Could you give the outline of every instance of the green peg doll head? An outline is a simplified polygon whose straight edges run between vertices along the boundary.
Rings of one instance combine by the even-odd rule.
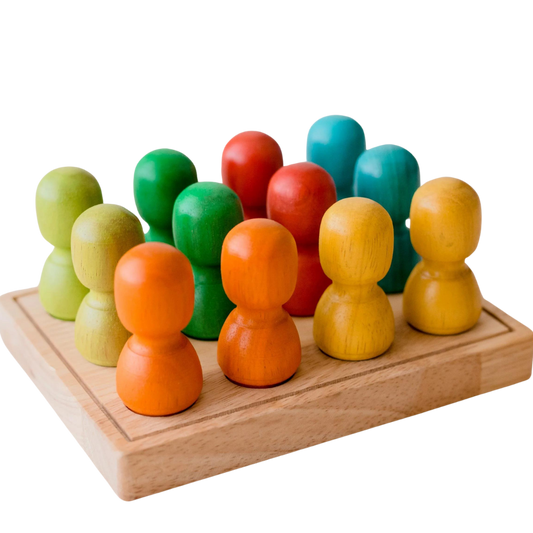
[[[132,202],[136,212],[148,226],[145,237],[146,241],[159,241],[174,245],[174,240],[172,234],[172,212],[175,200],[182,190],[198,181],[200,174],[196,161],[186,152],[172,146],[160,145],[145,151],[136,160],[131,173],[130,188]]]

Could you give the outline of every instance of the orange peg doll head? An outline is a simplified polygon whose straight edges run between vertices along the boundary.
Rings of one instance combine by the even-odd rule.
[[[255,310],[264,310],[276,308],[282,305],[290,298],[296,285],[297,269],[297,248],[293,237],[282,225],[267,219],[255,219],[238,224],[227,235],[223,244],[221,260],[222,280],[227,295],[236,305]]]

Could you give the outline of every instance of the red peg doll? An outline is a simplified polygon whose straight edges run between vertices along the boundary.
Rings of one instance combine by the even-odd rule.
[[[283,167],[275,173],[270,182],[267,197],[267,207],[268,217],[278,222],[288,229],[294,237],[298,248],[298,277],[295,291],[284,307],[293,316],[313,316],[319,300],[326,288],[330,285],[331,281],[324,273],[320,263],[318,249],[319,231],[322,218],[327,209],[336,202],[336,190],[334,181],[327,171],[314,163],[304,162]]]
[[[269,136],[263,133],[254,131],[247,131],[237,135],[230,140],[224,149],[222,157],[222,175],[223,183],[231,188],[239,197],[243,206],[245,219],[266,217],[266,199],[268,184],[274,173],[283,166],[283,159],[281,150],[277,142]]]

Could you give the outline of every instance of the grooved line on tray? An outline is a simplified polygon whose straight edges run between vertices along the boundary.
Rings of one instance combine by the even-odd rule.
[[[33,318],[18,301],[19,297],[15,297],[14,301],[31,323],[69,371],[74,377],[83,389],[106,416],[111,423],[120,433],[125,439],[131,442],[132,440],[119,424],[112,416],[105,407],[85,384],[84,382],[74,369],[63,356],[59,350],[49,338]],[[20,296],[21,298],[35,293],[27,293]]]

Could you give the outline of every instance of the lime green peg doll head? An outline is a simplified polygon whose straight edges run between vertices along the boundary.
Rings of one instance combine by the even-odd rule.
[[[174,245],[172,230],[172,215],[174,203],[179,194],[188,186],[198,181],[195,166],[189,158],[180,152],[169,149],[159,149],[148,153],[137,164],[134,175],[134,195],[138,211],[142,218],[149,224],[150,228],[146,235],[146,242],[157,241]]]
[[[96,179],[88,172],[80,168],[72,167],[64,167],[53,170],[43,177],[38,186],[36,194],[36,208],[39,227],[43,237],[55,247],[45,263],[39,285],[39,293],[41,302],[46,311],[54,317],[65,320],[74,320],[79,307],[88,290],[78,279],[73,267],[71,255],[71,233],[73,225],[79,215],[92,206],[103,203],[102,192]]]

